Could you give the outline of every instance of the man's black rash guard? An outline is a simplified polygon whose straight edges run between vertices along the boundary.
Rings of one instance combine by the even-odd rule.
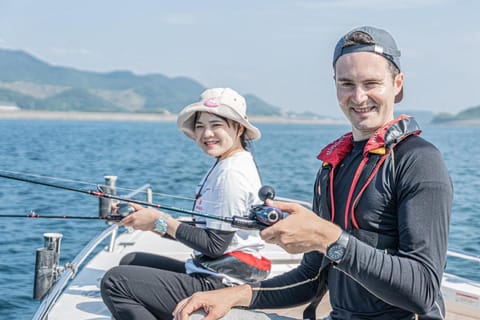
[[[235,234],[235,231],[228,231],[208,229],[200,228],[183,223],[181,223],[178,228],[175,235],[176,239],[189,247],[202,253],[211,258],[217,258],[224,254],[225,251],[231,242]]]
[[[447,248],[449,222],[453,191],[450,179],[440,153],[434,146],[417,136],[412,136],[407,138],[394,149],[394,163],[387,161],[371,183],[375,188],[368,188],[355,209],[355,213],[360,229],[371,231],[396,237],[397,243],[394,254],[388,254],[354,238],[349,244],[345,258],[341,263],[330,270],[328,280],[331,299],[337,310],[346,310],[338,315],[342,318],[354,310],[362,313],[387,309],[389,313],[401,312],[398,308],[418,314],[424,314],[434,308],[439,295]],[[341,196],[336,199],[336,206],[343,212],[344,207]],[[356,163],[359,157],[355,147],[350,155]],[[360,305],[357,297],[363,297]],[[344,166],[349,170],[354,166]],[[336,186],[337,190],[342,190],[341,186]]]
[[[318,252],[310,252],[304,254],[300,265],[296,268],[280,275],[257,283],[249,284],[252,288],[252,302],[249,308],[254,309],[277,308],[284,308],[291,307],[303,304],[311,300],[317,291],[319,283],[318,279],[323,255]]]
[[[452,185],[440,152],[431,144],[420,137],[412,135],[401,141],[383,164],[360,198],[354,212],[359,229],[352,228],[351,220],[346,230],[352,234],[344,257],[338,265],[329,264],[327,277],[333,319],[410,319],[414,313],[433,315],[429,319],[441,319],[444,309],[440,288],[446,257],[450,215],[453,195]],[[304,285],[305,293],[288,288],[312,278],[321,265],[323,254],[306,253],[300,266],[286,274],[252,285],[254,291],[250,308],[263,308],[275,306],[287,307],[307,302],[315,295],[315,286]],[[343,166],[339,166],[335,173],[335,223],[344,228],[345,199],[350,188],[351,179],[362,156],[357,150],[362,147],[354,145],[353,150],[344,159]],[[360,240],[358,236],[370,233],[377,233],[395,239],[395,246],[388,248],[377,248],[366,240]],[[330,213],[322,214],[319,204],[323,201],[329,202],[329,194],[319,195],[315,187],[314,211],[321,216],[328,217]],[[316,186],[320,183],[318,174]]]

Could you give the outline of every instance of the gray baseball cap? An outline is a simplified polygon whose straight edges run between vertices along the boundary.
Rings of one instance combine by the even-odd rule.
[[[338,41],[335,48],[333,58],[333,64],[334,68],[339,57],[345,54],[356,52],[370,52],[378,54],[390,61],[401,71],[400,60],[401,53],[393,37],[385,30],[369,26],[363,26],[351,30]],[[353,32],[361,32],[370,36],[375,44],[361,44],[344,47],[345,43]],[[395,102],[397,103],[401,101],[403,97],[403,87],[399,94],[395,98]]]

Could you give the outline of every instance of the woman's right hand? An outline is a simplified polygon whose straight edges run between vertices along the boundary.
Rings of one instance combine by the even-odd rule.
[[[171,218],[171,216],[158,210],[151,208],[146,208],[140,205],[133,203],[127,203],[136,210],[124,218],[117,224],[123,226],[131,227],[137,230],[150,231],[154,230],[154,224],[157,219],[161,217]]]
[[[165,219],[167,224],[167,228],[166,233],[173,238],[175,238],[176,232],[180,224],[178,220],[166,213],[152,208],[146,208],[140,205],[133,203],[128,203],[128,205],[134,208],[134,212],[126,216],[118,222],[118,225],[123,226],[131,227],[137,230],[148,231],[155,231],[155,223],[161,216]]]

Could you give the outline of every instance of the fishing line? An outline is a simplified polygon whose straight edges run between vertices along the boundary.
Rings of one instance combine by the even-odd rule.
[[[79,189],[74,187],[36,180],[28,178],[2,174],[4,173],[0,173],[0,177],[35,184],[66,190],[95,196],[105,198],[117,200],[125,202],[129,202],[151,207],[160,208],[167,210],[183,213],[189,213],[196,214],[196,212],[184,209],[168,206],[152,203],[145,201],[122,197],[102,192],[98,190],[99,185],[94,185],[98,188],[95,190],[89,190]],[[205,218],[210,216],[205,214]]]
[[[288,215],[277,208],[265,205],[254,205],[249,211],[248,216],[236,216],[226,217],[203,213],[171,206],[164,205],[113,195],[96,190],[85,190],[58,184],[40,181],[22,177],[7,175],[0,173],[0,177],[25,182],[76,192],[95,196],[97,197],[117,200],[128,203],[135,203],[141,205],[175,212],[188,214],[194,216],[226,222],[234,226],[241,228],[252,229],[262,229],[271,225],[279,220],[284,218]],[[263,200],[274,198],[275,193],[272,187],[268,186],[263,186],[259,191],[259,197]]]
[[[30,214],[2,214],[1,213],[0,218],[27,218],[40,219],[38,218],[47,219],[71,219],[94,220],[99,220],[116,221],[121,220],[119,219],[124,217],[119,215],[118,216],[114,215],[104,216],[99,216],[95,217],[91,216],[81,216],[59,215],[41,215],[36,213],[32,211]],[[113,218],[115,217],[120,217],[118,218]]]
[[[26,172],[19,172],[7,170],[0,169],[0,172],[11,174],[31,177],[36,178],[53,180],[54,181],[58,181],[71,183],[81,185],[98,188],[99,184],[78,180],[69,179],[50,176],[44,175],[35,174]],[[181,196],[163,193],[157,192],[152,192],[152,196],[153,195],[161,197],[165,197],[194,202],[195,198],[191,197]],[[133,188],[119,187],[115,187],[116,190],[119,191],[129,192],[136,191],[140,194],[146,194],[148,191],[139,191]],[[206,200],[203,202],[212,202],[207,200]]]
[[[96,217],[90,216],[81,216],[59,215],[48,215],[38,214],[32,210],[29,214],[0,214],[0,218],[21,218],[44,219],[57,219],[80,220],[99,220],[114,221],[116,222],[121,220],[125,216],[119,215],[97,216]],[[199,224],[205,224],[205,221],[195,221],[179,220],[183,223],[192,224],[192,225]]]

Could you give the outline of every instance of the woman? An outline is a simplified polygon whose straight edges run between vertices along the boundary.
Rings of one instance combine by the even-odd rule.
[[[196,222],[203,222],[194,226],[182,223],[164,212],[131,204],[136,211],[123,219],[119,224],[141,230],[154,231],[162,235],[167,235],[194,249],[193,258],[184,262],[161,256],[144,253],[131,253],[124,257],[118,266],[107,272],[102,281],[101,287],[102,297],[115,319],[171,319],[173,310],[178,302],[198,291],[205,291],[262,279],[268,275],[270,268],[270,261],[262,257],[259,252],[264,247],[257,231],[237,229],[226,223],[211,219],[197,218]],[[261,184],[257,168],[251,153],[247,151],[247,142],[260,138],[260,131],[249,122],[246,113],[247,106],[244,98],[232,89],[226,88],[213,88],[202,92],[201,100],[184,108],[178,116],[177,125],[189,138],[194,139],[203,151],[209,156],[216,158],[215,164],[205,175],[197,187],[194,211],[227,217],[246,215],[251,205],[260,203],[257,194]]]

